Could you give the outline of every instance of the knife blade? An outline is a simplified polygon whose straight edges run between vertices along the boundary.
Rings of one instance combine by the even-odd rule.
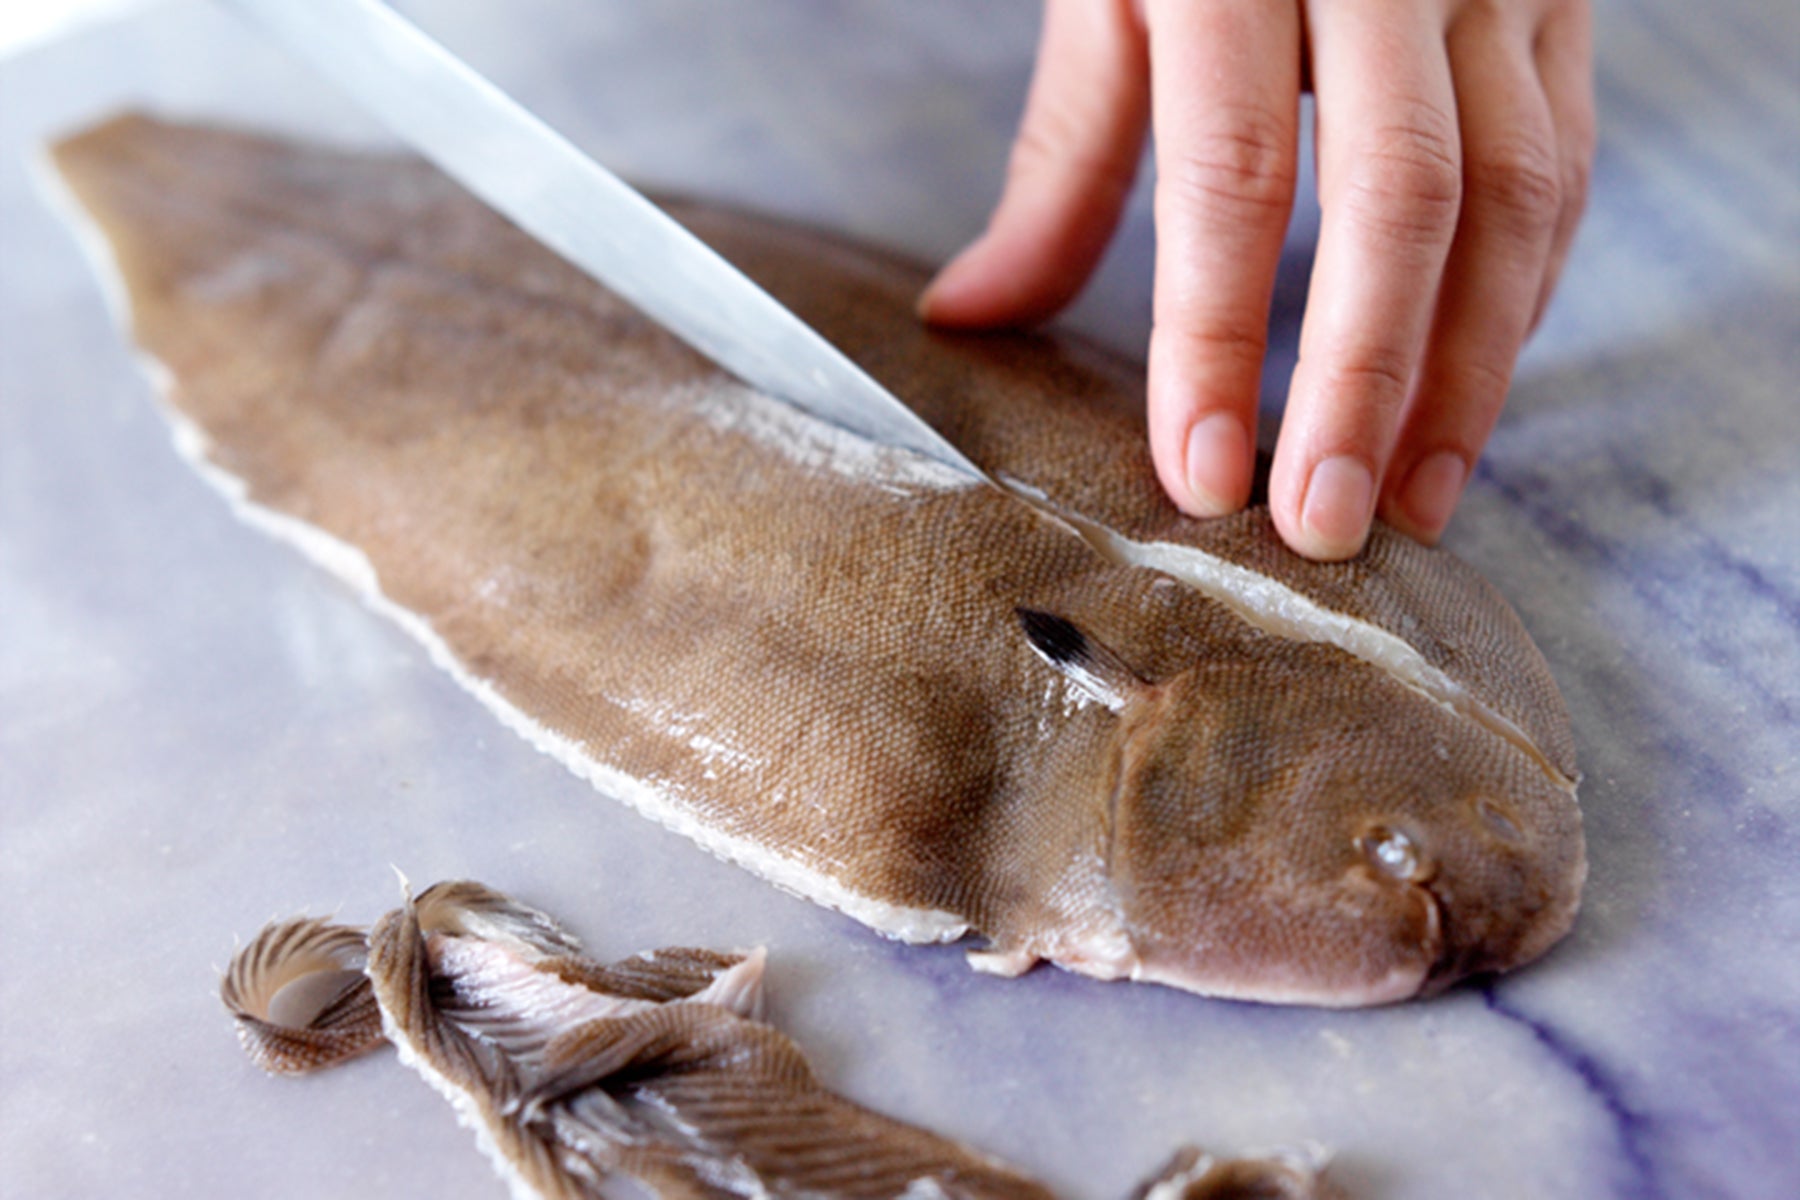
[[[522,229],[621,296],[701,353],[753,386],[871,440],[916,452],[986,482],[986,474],[897,397],[703,242],[438,43],[379,0],[223,0],[266,30],[380,120],[404,141]]]

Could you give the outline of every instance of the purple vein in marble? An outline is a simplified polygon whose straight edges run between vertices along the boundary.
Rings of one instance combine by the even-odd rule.
[[[1480,991],[1488,1011],[1526,1030],[1554,1060],[1575,1077],[1606,1113],[1618,1139],[1621,1161],[1627,1172],[1614,1194],[1626,1200],[1672,1200],[1657,1174],[1647,1147],[1653,1131],[1651,1119],[1628,1103],[1622,1087],[1593,1055],[1580,1048],[1568,1034],[1507,1004],[1499,995],[1497,987],[1491,984]]]
[[[1475,476],[1545,532],[1565,555],[1607,568],[1608,578],[1626,578],[1634,597],[1678,629],[1691,623],[1670,597],[1692,595],[1691,588],[1675,586],[1683,581],[1660,579],[1635,558],[1629,571],[1621,568],[1630,556],[1574,516],[1560,510],[1543,498],[1558,495],[1548,474],[1533,470],[1504,472],[1485,461],[1477,463]],[[1733,638],[1720,642],[1703,631],[1689,643],[1711,665],[1730,672],[1754,693],[1755,701],[1771,718],[1791,724],[1800,723],[1800,718],[1786,697],[1769,685],[1744,657],[1744,645]],[[1800,629],[1800,601],[1770,579],[1759,567],[1743,560],[1710,536],[1692,551],[1701,562],[1744,583],[1750,594],[1768,602],[1790,629]],[[1658,514],[1675,517],[1680,511],[1667,496],[1645,492],[1642,470],[1623,468],[1619,473],[1628,489],[1634,475],[1640,485],[1633,489]]]

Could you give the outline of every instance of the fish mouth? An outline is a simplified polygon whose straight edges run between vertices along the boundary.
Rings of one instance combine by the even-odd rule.
[[[1447,936],[1446,906],[1424,883],[1407,885],[1418,909],[1420,929],[1414,929],[1405,940],[1388,942],[1398,951],[1389,958],[1389,967],[1379,976],[1342,962],[1339,969],[1320,971],[1293,964],[1235,978],[1194,970],[1190,964],[1166,961],[1153,954],[1138,956],[1128,975],[1132,980],[1152,982],[1211,997],[1275,1004],[1336,1008],[1374,1007],[1434,994],[1434,982],[1456,953]]]
[[[1343,993],[1327,1002],[1333,1006],[1373,1006],[1400,1002],[1435,993],[1434,983],[1448,956],[1452,954],[1447,908],[1442,899],[1427,883],[1408,884],[1408,891],[1422,914],[1423,929],[1414,944],[1415,952],[1381,978],[1369,982],[1361,992]]]
[[[1583,860],[1570,886],[1549,897],[1524,925],[1508,928],[1506,937],[1496,937],[1494,928],[1479,928],[1475,922],[1457,920],[1453,898],[1441,892],[1435,880],[1413,885],[1428,896],[1439,938],[1438,950],[1418,994],[1422,996],[1436,995],[1471,977],[1496,975],[1533,961],[1551,948],[1573,927],[1587,866]]]
[[[1467,975],[1468,971],[1459,969],[1459,963],[1466,956],[1450,935],[1451,925],[1449,904],[1429,880],[1412,885],[1415,893],[1423,901],[1428,915],[1429,931],[1427,950],[1429,965],[1421,978],[1415,995],[1423,997],[1439,994]]]

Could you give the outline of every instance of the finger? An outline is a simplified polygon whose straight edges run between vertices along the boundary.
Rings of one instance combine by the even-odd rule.
[[[1593,86],[1591,12],[1586,0],[1566,0],[1550,12],[1538,34],[1536,46],[1537,66],[1558,140],[1562,207],[1552,241],[1551,256],[1534,313],[1533,326],[1540,319],[1558,282],[1587,200],[1596,145],[1596,124]]]
[[[1532,54],[1533,28],[1502,10],[1477,9],[1451,29],[1447,44],[1455,91],[1463,160],[1463,199],[1453,246],[1446,266],[1425,358],[1385,482],[1381,511],[1387,522],[1422,541],[1435,541],[1451,517],[1468,476],[1504,404],[1514,364],[1537,307],[1563,203],[1556,134]]]
[[[1300,28],[1297,8],[1254,0],[1150,0],[1145,18],[1149,29],[1157,171],[1154,322],[1149,359],[1148,420],[1153,456],[1162,483],[1179,507],[1193,515],[1218,515],[1241,508],[1249,496],[1254,454],[1253,431],[1272,289],[1294,194],[1298,131]]]
[[[1416,374],[1461,200],[1461,165],[1453,92],[1439,18],[1429,4],[1318,3],[1308,5],[1315,91],[1322,223],[1294,378],[1271,475],[1270,500],[1276,527],[1290,546],[1308,557],[1330,560],[1355,555],[1365,540],[1405,402]]]
[[[926,321],[945,326],[974,327],[1029,323],[1051,316],[1074,296],[1099,261],[1128,196],[1140,157],[1148,115],[1148,72],[1143,32],[1128,0],[1048,0],[1035,72],[1001,197],[986,232],[943,269],[920,298],[919,311]]]

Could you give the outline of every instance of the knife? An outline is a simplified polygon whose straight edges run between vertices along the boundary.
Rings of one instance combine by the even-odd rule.
[[[380,0],[223,0],[271,33],[451,177],[526,231],[738,378],[832,423],[883,444],[903,447],[987,482],[985,473],[891,392],[685,228]]]

